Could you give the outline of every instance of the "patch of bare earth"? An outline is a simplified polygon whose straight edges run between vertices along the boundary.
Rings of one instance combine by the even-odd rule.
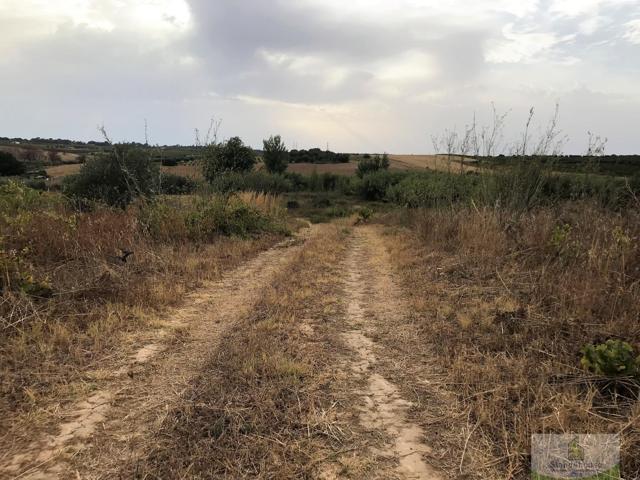
[[[345,325],[341,338],[351,352],[343,365],[351,377],[350,384],[358,386],[351,407],[356,410],[360,433],[370,437],[368,451],[359,451],[359,455],[370,457],[369,473],[367,478],[432,479],[445,478],[432,466],[433,460],[428,433],[413,417],[412,412],[415,402],[402,387],[403,376],[396,362],[399,352],[396,346],[384,342],[379,331],[393,325],[397,332],[411,333],[405,324],[407,310],[403,300],[403,294],[395,285],[390,275],[391,269],[377,239],[377,231],[372,227],[356,228],[344,266]],[[345,478],[344,469],[336,466],[346,458],[342,457],[333,467],[326,465],[324,476],[328,478]]]
[[[221,338],[252,306],[259,297],[258,292],[268,286],[273,277],[285,267],[303,247],[304,241],[289,239],[223,276],[221,280],[212,283],[188,296],[183,306],[175,310],[163,322],[163,328],[147,336],[126,362],[96,371],[91,394],[63,412],[59,412],[60,423],[48,427],[49,435],[35,435],[30,444],[16,444],[6,435],[0,439],[0,478],[50,479],[55,478],[112,478],[109,472],[115,471],[121,461],[134,455],[148,431],[161,422],[176,398],[195,375],[200,372],[201,363],[216,349]],[[316,234],[308,229],[300,235],[305,238]]]

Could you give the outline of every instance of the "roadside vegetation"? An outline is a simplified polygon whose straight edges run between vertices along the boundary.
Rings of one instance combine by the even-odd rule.
[[[640,378],[638,374],[640,299],[640,209],[637,169],[626,177],[597,176],[588,170],[571,174],[557,173],[545,149],[525,155],[526,147],[521,143],[520,155],[511,158],[508,166],[495,171],[458,175],[443,173],[405,177],[387,190],[387,199],[410,207],[384,216],[388,227],[387,247],[410,296],[420,334],[406,349],[430,352],[442,375],[442,386],[453,396],[435,421],[424,409],[416,415],[441,435],[431,440],[447,455],[449,474],[486,478],[527,478],[530,473],[530,440],[532,433],[611,433],[620,435],[624,478],[634,478],[640,470],[640,409]],[[558,133],[552,127],[535,143],[549,146]]]
[[[160,175],[158,168],[143,150],[116,144],[109,153],[87,161],[78,174],[66,178],[62,192],[41,192],[14,180],[0,185],[0,376],[0,411],[5,422],[10,420],[8,413],[26,413],[41,407],[73,386],[83,369],[95,364],[117,347],[123,336],[150,325],[167,307],[179,304],[185,293],[278,241],[290,231],[280,199],[264,194],[190,194],[195,188],[192,182]]]

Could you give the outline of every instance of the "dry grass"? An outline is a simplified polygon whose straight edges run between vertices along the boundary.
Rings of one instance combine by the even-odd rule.
[[[67,164],[63,165],[59,165],[46,168],[47,175],[53,180],[57,180],[65,177],[71,175],[77,174],[80,170],[82,168],[82,164]]]
[[[452,451],[460,460],[460,472],[482,478],[528,478],[531,433],[621,433],[625,478],[635,478],[640,471],[640,409],[637,402],[638,386],[620,388],[616,396],[599,379],[579,368],[580,349],[586,344],[612,338],[626,339],[637,348],[640,344],[640,248],[640,218],[634,211],[620,216],[585,205],[565,205],[560,208],[540,210],[503,225],[493,210],[421,211],[410,216],[410,230],[400,230],[389,237],[388,247],[411,293],[422,342],[434,351],[446,375],[445,382],[457,399],[441,422]]]
[[[392,171],[408,171],[429,169],[436,170],[458,172],[460,168],[459,163],[459,157],[452,156],[451,160],[445,155],[389,155],[390,164],[389,169]],[[307,175],[314,173],[328,173],[347,176],[354,175],[357,169],[358,163],[353,161],[348,163],[326,164],[315,164],[309,163],[289,164],[287,171]],[[464,164],[464,171],[475,171],[476,167]]]
[[[287,171],[290,172],[306,175],[310,175],[314,173],[320,174],[327,173],[349,176],[355,174],[357,167],[357,163],[350,162],[348,163],[324,164],[302,163],[289,164]]]
[[[224,338],[219,351],[213,352],[207,366],[188,391],[183,394],[180,403],[168,413],[158,433],[148,445],[148,455],[123,467],[122,478],[233,478],[311,478],[318,464],[341,448],[344,433],[336,424],[332,413],[333,407],[329,393],[332,385],[332,361],[327,356],[325,341],[316,337],[312,339],[306,332],[313,329],[309,322],[324,322],[336,315],[338,303],[330,299],[335,298],[332,265],[336,265],[344,249],[343,233],[336,226],[325,226],[322,234],[314,236],[289,266],[280,273],[270,288],[264,291],[255,308],[241,324]],[[308,319],[318,314],[322,318]]]
[[[180,303],[185,293],[205,281],[217,278],[226,270],[274,244],[281,235],[271,234],[242,238],[232,238],[211,234],[206,242],[190,243],[178,224],[163,222],[158,228],[168,235],[153,237],[140,220],[144,216],[136,205],[126,211],[97,208],[93,212],[78,213],[71,210],[54,194],[35,194],[21,209],[12,210],[6,205],[0,209],[0,225],[4,235],[0,240],[0,331],[2,342],[0,349],[1,381],[0,412],[5,422],[10,420],[9,411],[13,414],[33,410],[46,404],[55,393],[118,346],[121,336],[144,327],[167,307]],[[275,210],[277,201],[257,196],[251,201],[259,208]],[[126,263],[119,259],[120,249],[134,251]],[[169,204],[167,212],[184,211],[184,205],[177,208]],[[174,226],[178,231],[168,232]]]
[[[196,164],[182,164],[174,166],[162,166],[161,171],[165,173],[177,175],[190,178],[197,181],[204,180],[201,167]]]

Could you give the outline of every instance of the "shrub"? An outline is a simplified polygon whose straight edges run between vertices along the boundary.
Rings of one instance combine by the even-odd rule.
[[[290,163],[348,163],[350,158],[349,154],[337,153],[326,150],[322,150],[317,148],[306,150],[300,150],[294,149],[290,151]]]
[[[582,366],[589,371],[598,375],[609,376],[637,376],[640,372],[640,357],[636,357],[633,347],[629,343],[618,340],[609,339],[604,343],[596,345],[586,345],[581,351],[583,355],[581,361]]]
[[[367,207],[363,207],[358,210],[358,223],[366,223],[370,220],[373,215],[373,210]]]
[[[219,175],[231,172],[240,173],[252,170],[256,162],[255,153],[251,148],[245,145],[239,137],[234,137],[223,143],[211,145],[206,148],[203,167],[203,173],[208,182],[214,182]]]
[[[387,170],[389,167],[389,163],[388,156],[389,155],[385,154],[381,157],[376,155],[375,157],[371,158],[366,158],[366,157],[359,161],[358,166],[356,173],[358,177],[362,178],[364,175],[381,170]]]
[[[49,163],[54,164],[58,164],[62,162],[62,159],[60,153],[56,150],[49,150],[47,153],[47,159]]]
[[[211,181],[211,187],[212,191],[222,193],[242,191],[249,191],[261,193],[270,193],[277,194],[289,192],[293,190],[293,184],[286,176],[279,174],[271,174],[259,171],[244,173],[230,172],[219,175]]]
[[[266,168],[269,173],[282,173],[287,169],[288,161],[288,152],[284,143],[282,143],[280,135],[272,136],[268,139],[263,141],[263,146],[264,150],[263,159]]]
[[[109,205],[123,208],[139,196],[150,196],[158,191],[160,178],[158,165],[153,163],[148,153],[138,148],[122,145],[116,145],[110,153],[89,161],[83,166],[78,174],[66,178],[62,188],[65,194],[77,199],[100,201]]]
[[[14,155],[8,152],[0,151],[0,176],[10,176],[21,175],[26,172],[26,168],[23,163],[16,159]]]
[[[162,166],[177,166],[178,164],[178,160],[174,158],[162,158],[161,162]]]
[[[162,174],[160,182],[160,190],[162,194],[176,195],[189,194],[194,192],[197,186],[196,182],[188,177],[172,174]]]
[[[401,181],[405,174],[400,172],[394,173],[383,170],[377,170],[363,176],[358,185],[358,192],[361,197],[366,200],[382,200],[386,198],[389,188]]]

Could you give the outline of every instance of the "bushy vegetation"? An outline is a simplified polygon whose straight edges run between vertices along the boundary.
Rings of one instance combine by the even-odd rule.
[[[366,175],[370,173],[376,172],[380,170],[388,170],[390,164],[389,161],[388,156],[385,152],[381,157],[377,155],[373,157],[368,158],[364,157],[358,162],[358,167],[356,173],[357,176],[361,178]]]
[[[582,350],[583,355],[581,361],[582,366],[589,371],[599,375],[610,377],[623,376],[637,376],[640,372],[640,358],[636,354],[633,347],[627,342],[614,339],[610,339],[603,343],[595,345],[591,344],[585,346]]]
[[[203,162],[203,172],[205,179],[211,183],[215,181],[217,177],[224,174],[248,172],[252,170],[256,162],[256,157],[252,148],[245,145],[239,137],[233,137],[223,143],[219,144],[213,144],[205,147]]]
[[[17,159],[15,157],[11,152],[0,151],[0,176],[15,176],[24,174],[26,172],[26,168],[24,164]]]
[[[272,136],[268,139],[263,141],[263,160],[265,167],[269,173],[282,174],[287,168],[289,155],[286,147],[282,141],[280,135]]]
[[[262,171],[254,171],[245,173],[231,172],[218,175],[210,181],[210,187],[212,191],[220,193],[245,191],[248,192],[271,193],[276,194],[287,192],[294,190],[294,186],[287,175],[277,174],[272,174]]]
[[[362,199],[374,201],[393,199],[393,195],[392,188],[406,178],[406,174],[399,172],[389,172],[386,170],[378,170],[365,175],[355,184],[357,192]]]
[[[350,159],[349,154],[341,153],[337,153],[327,150],[322,150],[317,148],[306,150],[300,150],[294,149],[289,152],[291,163],[314,163],[318,164],[335,163],[348,163]]]
[[[138,197],[147,197],[159,192],[160,177],[158,165],[153,162],[147,151],[125,145],[115,145],[111,152],[88,161],[82,167],[78,174],[66,178],[63,187],[65,194],[76,199],[98,201],[102,202],[110,206],[125,207]]]
[[[538,160],[551,167],[556,171],[579,173],[587,172],[605,175],[624,176],[630,176],[635,174],[640,168],[640,155],[600,155],[596,157],[587,155],[555,155],[549,156],[536,157]],[[508,167],[521,160],[521,158],[512,156],[499,155],[494,157],[481,157],[479,161],[490,166],[499,168]],[[529,158],[529,160],[534,160],[534,158]]]
[[[90,209],[78,210],[74,202],[57,193],[35,191],[15,181],[0,187],[0,344],[0,412],[18,411],[29,406],[77,373],[77,369],[99,359],[106,349],[112,348],[119,334],[141,327],[147,313],[158,311],[182,298],[188,286],[216,276],[223,268],[268,245],[287,232],[280,200],[266,195],[157,197],[152,201],[136,201],[124,208],[114,208],[98,202]],[[125,264],[121,257],[124,249],[134,252]]]
[[[197,189],[197,184],[193,179],[179,175],[163,173],[160,178],[160,192],[164,194],[173,195],[180,195],[193,193]]]

